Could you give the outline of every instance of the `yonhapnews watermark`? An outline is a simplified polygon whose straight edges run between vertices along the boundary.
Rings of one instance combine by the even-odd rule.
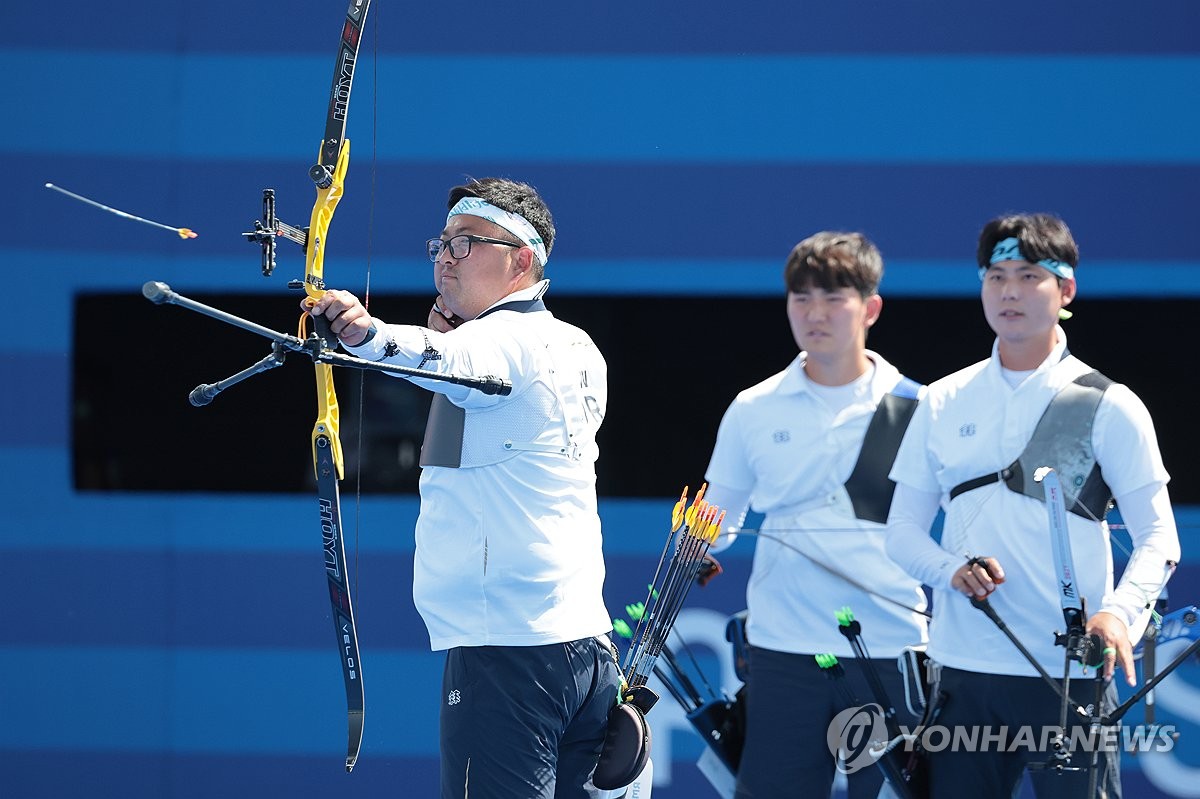
[[[1174,725],[1142,726],[1073,726],[1066,729],[1056,726],[1000,726],[930,725],[923,728],[898,725],[898,736],[889,736],[882,707],[874,703],[848,708],[836,715],[827,729],[827,744],[831,753],[836,757],[838,770],[848,774],[873,765],[890,750],[911,751],[918,746],[926,752],[1052,752],[1060,738],[1069,753],[1113,752],[1167,752],[1173,749],[1177,735]]]

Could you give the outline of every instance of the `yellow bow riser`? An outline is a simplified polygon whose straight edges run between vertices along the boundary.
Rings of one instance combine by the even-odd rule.
[[[345,139],[342,144],[330,186],[317,189],[317,196],[310,219],[304,287],[311,303],[315,303],[326,293],[323,277],[324,257],[327,232],[337,206],[343,194],[344,179],[348,168],[351,141]],[[344,462],[339,432],[340,418],[331,365],[319,363],[315,365],[318,412],[312,435],[312,443],[315,468],[319,438],[328,438],[339,481],[344,478]]]

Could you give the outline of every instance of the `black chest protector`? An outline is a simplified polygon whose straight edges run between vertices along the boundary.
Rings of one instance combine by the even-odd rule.
[[[1051,466],[1058,472],[1069,496],[1074,494],[1074,501],[1067,510],[1091,521],[1103,519],[1113,503],[1111,490],[1104,481],[1092,446],[1092,432],[1096,413],[1104,393],[1113,384],[1112,380],[1094,370],[1078,377],[1055,395],[1041,416],[1025,449],[1012,464],[998,472],[965,481],[950,491],[951,500],[969,491],[1001,481],[1011,490],[1044,502],[1044,487],[1033,480],[1035,471],[1044,466]]]
[[[891,393],[882,398],[867,428],[855,466],[845,485],[856,518],[877,523],[886,523],[896,484],[888,478],[905,432],[917,405],[920,384],[904,376]]]
[[[453,404],[443,394],[434,393],[432,399],[419,461],[421,467],[436,466],[440,467],[459,468],[462,464],[466,411],[461,407]],[[499,310],[509,310],[523,313],[546,310],[544,302],[539,298],[524,300],[514,300],[487,310],[477,318],[481,318]]]

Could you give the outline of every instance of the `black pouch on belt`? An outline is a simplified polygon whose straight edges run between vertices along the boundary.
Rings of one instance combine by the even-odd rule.
[[[639,686],[624,697],[624,701],[612,708],[608,715],[607,731],[601,754],[592,779],[594,786],[602,790],[614,790],[630,785],[644,769],[650,756],[651,746],[651,732],[644,716],[658,700],[658,695],[645,686]]]

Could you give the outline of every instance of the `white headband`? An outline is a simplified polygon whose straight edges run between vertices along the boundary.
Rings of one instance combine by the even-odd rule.
[[[515,236],[532,249],[544,269],[548,256],[543,240],[531,223],[522,216],[502,209],[476,197],[464,197],[455,204],[448,214],[447,223],[454,216],[464,214],[480,217],[496,224]]]

